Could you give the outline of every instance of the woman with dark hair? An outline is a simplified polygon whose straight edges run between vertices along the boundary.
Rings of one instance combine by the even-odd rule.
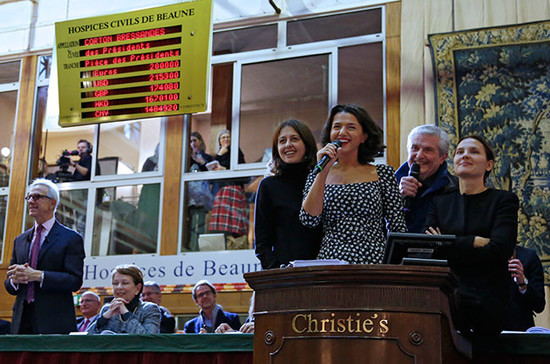
[[[204,140],[202,136],[199,132],[195,131],[190,134],[190,143],[191,151],[190,155],[191,159],[190,168],[191,171],[208,171],[206,165],[213,160],[212,156],[206,153],[206,148]]]
[[[322,142],[324,147],[317,152],[317,159],[321,160],[325,156],[330,157],[330,161],[316,176],[315,171],[308,176],[304,192],[305,196],[300,213],[300,221],[307,226],[317,226],[322,223],[323,235],[320,251],[318,255],[318,259],[338,259],[356,264],[381,264],[386,245],[386,231],[401,232],[407,230],[402,211],[403,207],[394,173],[393,168],[385,164],[373,165],[374,158],[386,148],[382,143],[383,133],[364,109],[356,105],[336,105],[331,111],[322,133]],[[332,143],[337,140],[342,143],[341,148]]]
[[[454,254],[449,260],[450,267],[459,276],[460,312],[459,329],[465,334],[498,335],[502,329],[508,304],[509,284],[508,260],[513,253],[517,236],[517,215],[519,204],[517,196],[512,192],[485,187],[485,183],[495,163],[495,155],[488,143],[479,136],[472,135],[461,138],[455,150],[454,162],[454,171],[459,180],[459,190],[438,197],[433,200],[426,222],[426,234],[456,234],[457,240],[454,249]]]
[[[160,322],[161,317],[159,307],[154,303],[141,301],[140,297],[143,287],[143,274],[137,266],[129,264],[116,266],[112,273],[112,281],[114,297],[112,301],[104,305],[100,312],[99,317],[92,325],[89,330],[89,334],[114,333],[139,334],[159,334]]]
[[[255,235],[256,255],[261,262],[263,269],[278,268],[296,259],[315,259],[319,250],[320,240],[320,228],[309,229],[301,224],[298,217],[302,201],[303,191],[307,175],[316,163],[316,142],[310,130],[306,124],[297,120],[286,120],[275,129],[272,142],[272,159],[268,166],[270,175],[265,177],[260,183],[256,196],[255,217]]]

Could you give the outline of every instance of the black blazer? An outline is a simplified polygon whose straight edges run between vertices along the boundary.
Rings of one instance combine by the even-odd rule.
[[[85,255],[83,241],[81,235],[56,221],[47,235],[39,252],[37,267],[38,270],[44,271],[44,279],[41,287],[36,285],[34,306],[36,319],[34,331],[40,334],[66,334],[72,331],[76,331],[76,319],[72,293],[81,287],[83,276],[83,266]],[[13,308],[13,312],[11,329],[14,334],[18,333],[23,312],[23,305],[26,298],[27,284],[20,284],[17,290],[11,285],[10,280],[6,278],[5,287],[8,293],[17,296]],[[34,229],[32,228],[15,238],[13,252],[10,264],[23,264],[29,262],[29,250]]]
[[[214,330],[223,323],[227,323],[231,328],[235,330],[239,330],[241,325],[240,320],[238,315],[234,313],[226,312],[220,309],[217,315],[215,324],[213,328]],[[184,333],[199,333],[203,323],[202,315],[200,315],[186,322],[184,326]]]
[[[532,249],[517,246],[516,249],[516,258],[520,260],[523,266],[525,275],[528,280],[527,288],[524,294],[520,292],[517,283],[510,279],[510,311],[507,318],[505,329],[513,331],[525,331],[529,328],[535,326],[533,317],[535,312],[539,313],[543,311],[545,307],[544,274],[541,262],[536,252]]]

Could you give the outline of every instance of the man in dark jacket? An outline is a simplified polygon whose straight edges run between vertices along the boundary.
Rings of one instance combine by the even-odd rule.
[[[241,325],[240,320],[237,314],[223,311],[222,307],[216,303],[216,291],[213,285],[206,280],[202,280],[196,283],[192,291],[193,300],[201,309],[199,316],[186,322],[184,326],[185,333],[212,333],[217,327],[223,323],[227,323],[233,330],[238,331]]]

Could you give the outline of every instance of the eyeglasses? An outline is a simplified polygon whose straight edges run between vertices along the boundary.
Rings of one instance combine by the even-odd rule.
[[[38,194],[28,194],[25,196],[25,200],[28,201],[32,198],[35,201],[37,201],[43,198],[50,199],[52,198],[46,195]]]

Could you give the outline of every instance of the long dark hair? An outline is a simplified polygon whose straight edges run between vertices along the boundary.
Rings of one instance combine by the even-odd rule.
[[[302,121],[291,119],[283,122],[278,125],[274,132],[272,142],[272,160],[268,167],[271,173],[276,176],[281,175],[282,171],[281,167],[286,163],[281,158],[278,151],[278,141],[279,135],[282,129],[287,126],[293,128],[299,135],[305,146],[305,153],[302,162],[306,162],[306,166],[310,170],[316,165],[316,156],[317,148],[314,136],[308,126]]]
[[[481,143],[484,149],[486,156],[487,161],[491,161],[495,162],[495,154],[492,148],[488,142],[482,137],[478,135],[470,134],[472,135],[467,135],[460,138],[457,144],[457,147],[463,140],[468,139],[472,139],[476,140]],[[484,182],[485,184],[487,180],[492,170],[492,168],[490,171],[486,171],[484,175]],[[455,155],[456,153],[456,148],[455,150]]]
[[[355,116],[362,128],[363,132],[367,134],[367,139],[359,146],[358,155],[358,162],[361,164],[366,164],[373,161],[376,156],[383,152],[386,147],[383,143],[383,132],[373,120],[366,110],[359,106],[354,104],[345,104],[343,105],[337,105],[333,107],[323,128],[321,139],[323,145],[330,143],[330,133],[335,115],[342,112],[351,114]]]

